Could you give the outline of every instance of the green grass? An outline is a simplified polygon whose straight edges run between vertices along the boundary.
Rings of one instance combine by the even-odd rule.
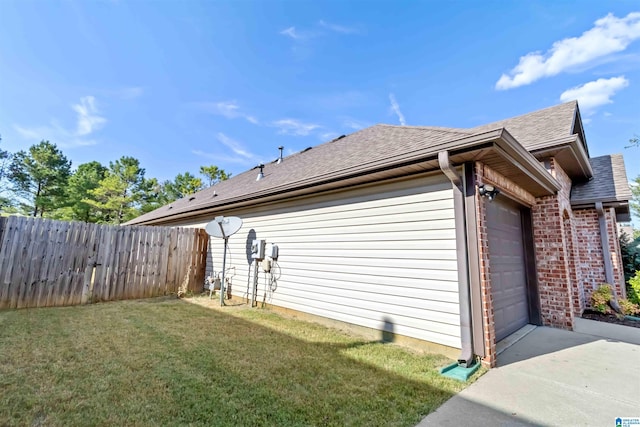
[[[465,386],[461,383],[439,376],[437,369],[451,361],[439,356],[414,353],[394,345],[370,342],[313,323],[287,318],[266,310],[231,307],[213,309],[175,299],[157,299],[60,308],[10,310],[0,311],[0,425],[118,425],[339,426],[413,425]]]

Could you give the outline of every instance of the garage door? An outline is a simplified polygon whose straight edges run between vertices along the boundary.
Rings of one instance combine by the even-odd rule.
[[[517,330],[529,322],[528,310],[524,251],[521,214],[518,206],[506,200],[496,200],[487,203],[487,215],[490,263],[490,274],[493,299],[496,340],[499,341]]]

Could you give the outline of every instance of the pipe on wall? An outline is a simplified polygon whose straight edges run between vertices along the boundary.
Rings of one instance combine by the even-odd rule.
[[[440,168],[453,185],[456,232],[456,238],[459,278],[458,286],[460,311],[461,345],[461,353],[458,359],[458,364],[464,367],[469,367],[474,364],[473,337],[471,305],[470,277],[468,259],[467,233],[465,207],[465,196],[462,176],[455,171],[450,161],[448,151],[443,151],[438,153],[438,160]]]
[[[609,235],[607,226],[606,221],[605,214],[602,202],[596,202],[595,207],[598,215],[599,223],[600,235],[601,243],[603,254],[604,261],[605,273],[606,282],[612,285],[614,284],[613,272],[613,268],[611,260],[611,255],[609,247]]]

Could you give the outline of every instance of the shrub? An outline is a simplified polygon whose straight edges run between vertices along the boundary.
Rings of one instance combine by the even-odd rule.
[[[612,313],[611,308],[610,310],[609,302],[612,298],[612,290],[610,284],[602,284],[599,288],[594,291],[591,296],[591,304],[593,309],[601,313],[606,314]]]
[[[627,292],[628,298],[632,303],[640,305],[640,270],[638,270],[633,277],[628,280]]]
[[[633,238],[629,236],[624,232],[622,232],[619,238],[625,281],[626,282],[635,275],[637,270],[640,270],[640,236]]]
[[[633,316],[637,314],[640,314],[640,306],[636,304],[633,303],[627,299],[621,299],[620,301],[619,299],[619,304],[624,315],[629,315]]]

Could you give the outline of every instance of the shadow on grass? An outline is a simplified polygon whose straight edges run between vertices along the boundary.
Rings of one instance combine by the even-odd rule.
[[[325,328],[314,324],[286,319],[271,313],[255,310],[244,314],[211,309],[177,300],[161,300],[148,305],[131,301],[90,306],[13,311],[0,313],[0,358],[3,366],[0,370],[0,424],[28,424],[38,420],[55,425],[118,424],[290,426],[329,425],[414,425],[465,386],[440,376],[436,369],[448,361],[440,356],[416,355],[394,346],[360,340],[338,333],[328,339]]]

